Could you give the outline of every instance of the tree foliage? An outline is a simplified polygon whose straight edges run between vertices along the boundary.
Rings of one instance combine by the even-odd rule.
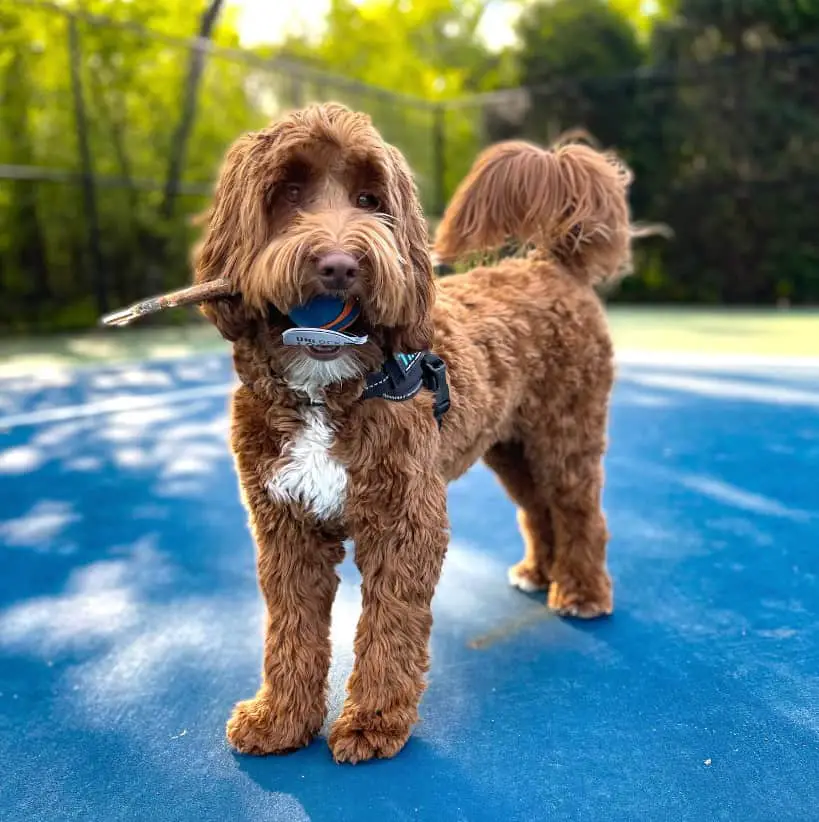
[[[646,287],[645,278],[638,278],[627,288],[624,296],[665,297],[716,302],[770,303],[779,298],[807,302],[819,300],[819,246],[814,238],[810,208],[819,180],[819,88],[815,81],[819,67],[819,0],[677,0],[668,19],[657,25],[650,43],[649,63],[656,67],[681,66],[679,73],[666,97],[670,103],[663,117],[667,161],[660,178],[648,180],[655,190],[652,207],[656,216],[674,225],[676,240],[664,250],[654,290]]]
[[[415,170],[427,210],[433,216],[486,142],[513,136],[547,142],[568,129],[585,128],[600,144],[620,150],[636,172],[632,206],[638,219],[669,223],[674,239],[642,243],[637,274],[625,282],[619,297],[626,299],[767,302],[784,297],[797,301],[819,300],[819,254],[812,207],[819,169],[819,0],[659,0],[648,14],[640,0],[534,0],[521,5],[515,46],[493,53],[477,35],[493,0],[333,0],[321,37],[240,53],[235,6],[227,3],[208,35],[216,45],[198,65],[187,39],[201,31],[204,13],[216,0],[137,3],[126,0],[64,0],[59,8],[25,0],[7,0],[0,10],[0,329],[78,327],[96,321],[92,216],[98,227],[97,245],[111,306],[188,281],[188,250],[194,237],[189,218],[203,208],[224,150],[241,132],[258,127],[287,107],[332,98],[369,112],[386,138],[404,150]],[[84,114],[96,206],[91,214],[83,185],[78,109]],[[67,10],[74,9],[78,53],[71,55]]]
[[[568,78],[615,75],[634,70],[643,62],[643,54],[634,28],[628,19],[603,0],[557,0],[552,3],[535,3],[527,7],[518,23],[520,73],[518,79],[522,85],[531,86],[556,82]]]
[[[88,211],[77,176],[82,172],[69,35],[70,18],[49,8],[5,3],[0,13],[0,164],[12,165],[15,173],[32,167],[45,170],[46,180],[0,179],[0,287],[5,295],[16,297],[0,302],[0,328],[12,329],[34,313],[49,318],[49,325],[70,327],[92,323],[99,308],[94,302]],[[185,213],[177,220],[164,220],[159,213],[174,133],[178,125],[189,51],[181,42],[145,35],[142,24],[171,38],[195,34],[202,10],[183,0],[168,0],[161,4],[126,3],[121,0],[88,0],[82,8],[90,13],[125,14],[134,27],[98,23],[86,16],[75,18],[79,45],[77,63],[94,176],[99,177],[96,193],[101,249],[112,302],[141,296],[146,264],[144,249],[157,239],[171,242],[159,287],[178,282],[190,233]],[[195,119],[181,182],[209,184],[226,143],[254,119],[248,100],[233,91],[246,80],[246,66],[210,60],[201,79],[199,98],[203,106],[223,114]],[[223,46],[236,46],[239,40],[228,16],[217,29],[216,39]],[[202,199],[179,199],[189,209],[201,207]]]
[[[819,0],[674,0],[658,5],[649,35],[634,17],[636,4],[610,4],[597,0],[557,0],[532,4],[521,18],[517,54],[521,83],[530,87],[525,105],[509,106],[503,98],[484,109],[486,126],[493,140],[517,135],[547,143],[566,130],[584,129],[603,145],[617,149],[634,168],[633,209],[640,219],[667,223],[676,234],[672,241],[649,241],[639,246],[637,275],[625,282],[619,298],[718,302],[769,303],[782,298],[804,301],[819,300],[819,245],[813,236],[811,204],[819,177],[819,88],[815,81],[819,64]]]
[[[489,0],[424,0],[420,2],[408,0],[332,0],[320,42],[312,43],[290,37],[281,48],[281,53],[308,61],[314,65],[377,86],[429,100],[453,99],[469,91],[486,90],[500,85],[510,77],[503,75],[503,65],[495,63],[476,35]]]

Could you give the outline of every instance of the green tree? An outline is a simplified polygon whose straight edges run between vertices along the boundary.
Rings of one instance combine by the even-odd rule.
[[[811,41],[819,34],[819,2],[815,0],[669,0],[667,12],[654,28],[652,40],[654,61],[691,60],[702,62],[721,57],[779,47],[783,44]]]
[[[423,200],[431,214],[441,205],[442,196],[452,191],[481,144],[480,122],[473,112],[458,111],[450,114],[435,105],[471,92],[494,88],[513,79],[510,63],[502,56],[491,54],[475,34],[491,0],[365,0],[359,3],[348,0],[332,0],[324,31],[318,42],[312,43],[292,37],[278,50],[278,55],[393,92],[413,98],[400,102],[362,87],[332,92],[344,102],[370,112],[386,139],[398,145],[407,154],[419,184]],[[301,82],[299,92],[300,101],[325,98],[329,90],[320,83]],[[439,176],[443,175],[444,192],[439,191]]]
[[[673,102],[663,115],[670,163],[664,170],[664,179],[654,182],[656,212],[676,229],[676,241],[664,252],[665,290],[679,298],[737,302],[770,302],[778,298],[811,299],[819,298],[819,257],[810,215],[819,164],[819,89],[815,83],[819,54],[815,49],[792,50],[795,45],[812,42],[819,31],[819,0],[678,0],[669,19],[655,27],[650,45],[651,58],[662,75],[669,65],[679,66],[673,84],[664,79],[667,99]],[[697,249],[697,253],[680,253],[680,249]]]
[[[527,6],[517,22],[516,31],[519,44],[512,50],[518,83],[527,90],[524,96],[501,97],[487,111],[487,130],[491,140],[495,140],[521,133],[529,138],[547,144],[567,130],[584,129],[603,143],[615,143],[630,103],[623,93],[628,87],[611,79],[632,73],[641,63],[644,55],[634,27],[629,20],[603,0],[541,0]]]
[[[522,85],[529,86],[568,81],[579,78],[610,76],[632,71],[642,63],[643,55],[632,22],[604,0],[555,0],[551,2],[536,2],[527,7],[518,22],[517,32],[520,42],[518,56],[520,71],[518,78]]]
[[[298,58],[318,67],[385,89],[432,101],[454,98],[464,93],[493,87],[501,81],[501,65],[492,59],[475,34],[490,0],[415,0],[366,0],[358,3],[351,0],[332,0],[321,40],[313,44],[292,36],[281,48],[280,54]]]
[[[113,0],[90,0],[74,6],[83,12],[77,19],[79,84],[82,90],[93,174],[97,175],[96,198],[102,261],[111,304],[144,296],[147,290],[179,284],[188,278],[186,258],[192,235],[188,217],[205,203],[203,198],[172,193],[198,183],[205,194],[227,144],[242,130],[260,125],[266,118],[242,90],[251,70],[245,62],[207,56],[192,96],[208,116],[186,119],[187,140],[180,139],[185,86],[191,49],[178,37],[196,34],[205,5],[173,0],[160,4],[136,4]],[[67,14],[52,8],[13,3],[0,10],[0,163],[15,167],[17,176],[33,167],[51,169],[55,181],[0,180],[0,284],[5,298],[0,305],[0,327],[7,330],[39,314],[52,325],[71,327],[93,323],[99,310],[95,302],[88,229],[90,214],[75,176],[81,172]],[[233,13],[225,15],[211,33],[219,46],[238,45]],[[162,249],[156,282],[145,281],[151,247]],[[171,165],[172,147],[187,144],[182,161]],[[163,203],[163,189],[180,212]],[[104,21],[88,15],[103,13],[114,16]],[[144,23],[163,36],[147,33]]]

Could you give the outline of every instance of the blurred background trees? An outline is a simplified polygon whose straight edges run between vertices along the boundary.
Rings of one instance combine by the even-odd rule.
[[[723,303],[816,302],[819,297],[819,247],[812,208],[819,166],[819,0],[412,0],[332,0],[319,34],[242,48],[236,2],[91,0],[59,4],[7,0],[0,15],[0,331],[83,327],[93,324],[102,306],[112,307],[187,281],[192,216],[204,207],[225,148],[240,132],[259,127],[282,110],[318,99],[338,99],[369,112],[388,139],[404,149],[416,172],[428,213],[434,217],[486,142],[515,136],[545,142],[570,129],[585,129],[600,145],[620,151],[637,173],[632,202],[635,219],[668,223],[675,237],[641,242],[637,270],[610,299]],[[501,4],[515,21],[508,45],[492,48],[482,33]]]

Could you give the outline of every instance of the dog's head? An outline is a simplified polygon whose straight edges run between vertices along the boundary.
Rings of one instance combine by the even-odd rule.
[[[211,206],[203,219],[204,234],[195,255],[195,279],[198,283],[226,276],[241,297],[211,304],[204,310],[225,337],[233,341],[264,327],[276,333],[287,327],[288,311],[320,294],[357,298],[362,308],[361,325],[353,333],[367,332],[387,350],[407,352],[421,351],[431,345],[433,284],[427,227],[410,171],[401,153],[382,139],[367,116],[332,102],[295,111],[260,131],[244,135],[231,146],[223,164]]]

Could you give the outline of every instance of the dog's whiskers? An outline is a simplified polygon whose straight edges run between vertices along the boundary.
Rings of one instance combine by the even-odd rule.
[[[393,227],[397,224],[398,220],[394,215],[389,214],[385,212],[376,212],[374,215],[376,218],[385,223],[388,227]]]

